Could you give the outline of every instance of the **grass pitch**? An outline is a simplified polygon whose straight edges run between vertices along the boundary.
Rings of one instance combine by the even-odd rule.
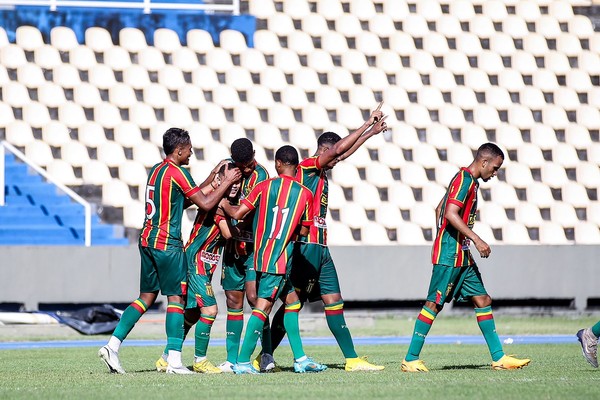
[[[531,365],[522,370],[510,371],[493,371],[490,367],[491,360],[485,345],[425,345],[422,358],[430,369],[430,373],[407,374],[400,371],[400,363],[407,350],[407,345],[388,345],[356,346],[359,355],[368,355],[371,361],[385,365],[385,371],[348,373],[343,370],[343,357],[336,346],[305,346],[306,353],[330,366],[326,372],[315,374],[295,374],[291,371],[292,357],[288,346],[277,349],[276,358],[283,372],[253,376],[236,376],[232,374],[176,376],[157,373],[154,369],[154,362],[162,351],[162,347],[128,347],[126,341],[119,355],[128,375],[111,375],[97,356],[95,347],[54,349],[0,350],[0,399],[146,399],[182,397],[217,399],[402,399],[599,399],[600,371],[588,366],[575,339],[572,344],[553,345],[505,345],[506,353],[533,359]],[[578,327],[589,326],[595,318],[518,318],[497,316],[498,332],[503,335],[515,333],[574,333]],[[474,317],[441,317],[431,331],[432,335],[455,334],[478,334]],[[412,329],[411,318],[383,318],[367,329],[370,335],[410,335],[410,332],[390,332],[400,325]],[[209,358],[216,364],[225,358],[225,347],[210,347]],[[184,359],[190,366],[193,346],[185,344]],[[355,336],[363,336],[362,327],[352,328]],[[324,333],[318,330],[312,333],[320,335]]]

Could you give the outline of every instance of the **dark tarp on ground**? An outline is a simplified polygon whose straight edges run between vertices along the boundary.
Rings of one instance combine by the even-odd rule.
[[[109,305],[104,305],[100,306],[94,306],[85,308],[72,312],[58,312],[54,314],[60,322],[67,325],[81,333],[87,335],[103,334],[112,333],[120,320],[121,313],[113,307]]]

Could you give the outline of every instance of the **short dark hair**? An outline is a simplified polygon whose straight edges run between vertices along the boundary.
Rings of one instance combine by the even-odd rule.
[[[317,143],[319,147],[323,146],[325,144],[329,144],[333,145],[337,143],[337,142],[341,140],[341,137],[337,134],[333,132],[328,131],[321,134],[317,140]]]
[[[299,158],[297,150],[292,146],[288,145],[284,145],[276,151],[275,160],[279,160],[283,163],[293,165],[295,166],[299,164]]]
[[[234,162],[244,164],[248,163],[254,159],[254,151],[252,143],[249,139],[245,138],[239,138],[234,141],[231,145],[231,157]]]
[[[191,143],[189,132],[183,129],[179,128],[172,127],[167,130],[163,135],[163,150],[165,153],[165,155],[169,155],[173,153],[177,148],[177,147],[187,145]]]
[[[481,145],[478,149],[475,158],[478,159],[489,157],[495,158],[499,156],[504,160],[505,157],[503,151],[494,143],[489,142]]]

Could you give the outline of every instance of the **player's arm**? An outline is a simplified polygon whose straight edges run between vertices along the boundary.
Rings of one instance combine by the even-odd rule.
[[[340,161],[347,158],[356,152],[356,150],[370,138],[379,133],[387,131],[387,126],[385,122],[387,115],[385,115],[377,121],[374,125],[361,135],[351,148],[338,157]]]
[[[363,133],[372,125],[377,121],[383,118],[383,114],[380,110],[383,102],[378,105],[377,109],[372,112],[368,120],[364,122],[362,126],[350,134],[339,141],[326,151],[321,154],[318,159],[319,165],[324,166],[326,165],[336,158],[344,159],[343,155],[351,149]]]
[[[222,209],[220,205],[216,212],[215,221],[220,231],[222,237],[226,239],[232,238],[235,234],[235,227],[231,223],[231,219],[227,218]],[[223,199],[220,203],[226,202],[228,203],[227,199]]]
[[[242,220],[252,209],[248,207],[248,205],[244,203],[243,203],[238,206],[232,206],[231,213],[227,214],[231,216],[231,218],[238,220]]]
[[[215,207],[224,196],[232,184],[241,178],[241,172],[237,167],[232,169],[226,169],[224,178],[221,180],[221,184],[207,194],[203,193],[201,189],[188,198],[200,208],[206,211],[208,211]]]
[[[445,197],[442,197],[442,198],[439,203],[435,210],[436,220],[436,225],[437,227],[440,220],[440,216],[442,207]]]
[[[468,227],[459,214],[461,207],[453,202],[449,202],[446,206],[445,214],[444,216],[448,222],[462,234],[473,242],[481,257],[486,258],[491,254],[491,247],[484,241],[472,230]]]

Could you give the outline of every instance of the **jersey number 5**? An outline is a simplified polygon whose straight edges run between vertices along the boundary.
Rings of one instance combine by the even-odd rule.
[[[156,211],[156,205],[155,205],[153,200],[155,187],[153,186],[148,185],[146,188],[145,200],[146,202],[146,219],[150,219],[155,215]]]
[[[288,217],[289,212],[289,208],[280,209],[278,205],[272,208],[273,216],[269,238],[273,238],[274,233],[277,226],[279,226],[278,231],[274,239],[280,239],[286,222]]]

